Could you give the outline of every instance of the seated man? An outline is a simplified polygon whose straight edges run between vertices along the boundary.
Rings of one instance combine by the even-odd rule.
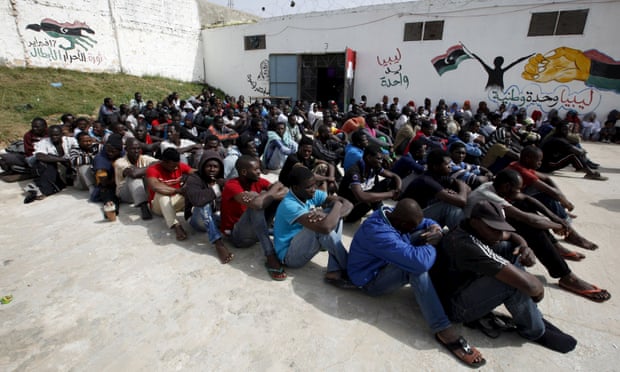
[[[279,260],[288,267],[296,268],[304,266],[308,262],[323,248],[328,251],[329,255],[325,280],[330,283],[339,286],[346,285],[347,252],[342,243],[342,218],[352,210],[352,204],[345,199],[337,196],[329,197],[324,191],[316,189],[317,181],[314,174],[307,168],[302,165],[291,170],[289,178],[290,189],[278,207],[274,222],[274,240],[275,250]],[[328,206],[329,210],[319,210],[324,205]]]
[[[351,142],[346,145],[345,148],[343,167],[345,172],[352,166],[358,162],[363,156],[364,150],[368,145],[369,143],[367,135],[364,131],[360,130],[355,130],[351,135]]]
[[[344,159],[344,145],[336,136],[332,135],[330,129],[325,125],[320,125],[317,130],[316,137],[313,142],[313,155],[318,159],[325,161],[335,167]]]
[[[268,138],[263,157],[263,165],[266,169],[275,170],[281,169],[288,155],[295,153],[298,149],[298,145],[285,131],[285,124],[272,121],[269,125],[269,129],[267,133]]]
[[[382,165],[384,155],[380,147],[372,145],[368,145],[364,150],[363,158],[349,168],[346,172],[339,186],[338,194],[354,204],[354,210],[345,218],[345,222],[355,222],[360,220],[369,210],[379,208],[382,204],[383,200],[391,199],[396,200],[400,194],[401,184],[401,179],[395,174],[383,168]],[[386,178],[379,182],[378,176]]]
[[[168,148],[162,153],[161,162],[150,165],[147,169],[145,175],[147,184],[149,191],[149,200],[153,212],[164,217],[166,224],[170,229],[174,228],[177,240],[182,241],[187,239],[187,235],[180,222],[177,218],[176,213],[184,210],[185,201],[184,198],[185,189],[181,187],[182,177],[188,174],[194,173],[194,170],[186,164],[180,162],[180,154],[175,148]]]
[[[451,319],[458,322],[471,322],[481,318],[500,305],[504,305],[511,314],[519,334],[526,339],[558,352],[567,353],[575,348],[577,341],[544,319],[536,305],[544,296],[544,287],[536,277],[522,269],[520,265],[532,266],[535,262],[535,256],[522,238],[513,232],[514,228],[505,221],[501,205],[482,200],[473,207],[469,219],[463,221],[460,226],[444,237],[441,248],[438,252],[437,261],[431,272],[432,278],[446,311]],[[507,240],[514,244],[500,243]]]
[[[25,174],[30,172],[35,160],[34,157],[35,144],[43,138],[46,137],[48,132],[47,123],[43,118],[37,117],[32,120],[30,130],[23,135],[23,152],[7,152],[0,154],[0,167],[6,172],[11,172]]]
[[[465,143],[458,141],[452,143],[449,147],[450,155],[452,159],[450,176],[453,178],[458,179],[464,182],[473,189],[492,178],[492,174],[490,171],[483,167],[466,163],[465,158],[467,155]]]
[[[219,214],[221,201],[222,189],[224,185],[224,180],[223,176],[224,170],[222,159],[216,151],[208,150],[203,155],[199,163],[197,172],[189,176],[185,185],[185,218],[188,219],[191,226],[198,231],[206,232],[210,243],[214,245],[221,263],[226,264],[230,262],[234,258],[233,254],[229,252],[222,239],[222,235],[219,230]]]
[[[515,170],[519,173],[523,181],[522,192],[533,197],[538,200],[546,207],[563,220],[570,225],[570,218],[569,212],[573,210],[574,206],[566,197],[554,182],[548,175],[535,171],[540,167],[542,160],[542,152],[538,147],[532,146],[526,146],[521,152],[519,161],[512,162],[508,168]],[[568,235],[565,237],[565,241],[571,244],[590,250],[595,250],[599,246],[578,234],[574,228],[570,227]]]
[[[76,179],[74,183],[74,187],[84,190],[88,190],[90,195],[94,192],[95,186],[95,175],[92,166],[95,157],[99,151],[99,145],[95,143],[93,139],[89,136],[87,132],[81,131],[76,136],[78,146],[71,149],[70,154],[71,163],[76,172]]]
[[[95,188],[90,197],[90,201],[101,201],[104,205],[104,212],[110,212],[115,211],[114,216],[118,215],[120,202],[116,194],[116,190],[114,168],[113,164],[119,158],[124,155],[122,138],[118,133],[113,133],[108,138],[103,148],[95,157],[93,161],[93,169],[95,173]],[[115,220],[108,215],[104,213],[106,219]]]
[[[590,166],[591,162],[586,159],[586,151],[570,143],[567,138],[569,131],[568,123],[565,121],[561,121],[556,128],[554,133],[542,144],[542,150],[543,154],[542,163],[540,167],[540,171],[549,173],[563,168],[570,164],[577,170],[586,172],[584,178],[598,180],[607,180],[607,177],[602,176],[598,171],[593,170]]]
[[[131,203],[140,208],[142,220],[149,220],[153,218],[148,206],[148,197],[146,193],[145,182],[145,177],[147,168],[158,160],[150,156],[142,154],[141,150],[142,146],[139,140],[135,138],[128,138],[126,144],[126,155],[118,159],[114,162],[114,169],[116,188],[116,194],[120,201]]]
[[[181,161],[186,164],[193,164],[194,155],[198,160],[202,154],[203,146],[187,139],[180,138],[180,134],[181,128],[179,124],[175,123],[167,125],[166,131],[168,139],[160,143],[160,147],[162,152],[169,148],[173,148],[177,150],[181,157]]]
[[[269,225],[273,219],[277,205],[285,196],[288,189],[279,182],[272,184],[267,180],[261,177],[260,161],[251,155],[242,155],[237,161],[236,166],[238,177],[228,180],[224,186],[221,204],[222,209],[220,230],[226,235],[231,237],[232,243],[239,248],[249,247],[259,242],[266,258],[265,266],[272,280],[285,280],[287,276],[277,257],[271,240],[269,236]]]
[[[392,172],[397,174],[402,180],[402,187],[401,191],[405,191],[408,186],[414,178],[423,174],[426,169],[426,153],[427,145],[422,141],[411,141],[407,147],[408,151],[395,162],[391,170]]]
[[[318,187],[323,191],[330,193],[328,189],[333,193],[337,188],[335,180],[335,167],[328,163],[318,159],[313,156],[313,141],[308,137],[304,136],[299,143],[298,151],[288,156],[279,174],[279,181],[288,187],[290,187],[288,179],[290,173],[295,167],[304,166],[313,171]]]
[[[224,168],[224,178],[227,180],[239,176],[235,167],[237,160],[243,155],[250,155],[260,161],[256,146],[256,143],[252,137],[244,133],[237,141],[237,145],[231,145],[227,150],[226,155],[223,160]]]
[[[24,203],[31,203],[32,201],[40,199],[58,192],[65,188],[68,182],[72,182],[73,171],[70,160],[70,152],[71,148],[77,146],[76,140],[72,137],[63,136],[62,131],[62,127],[58,125],[54,125],[49,128],[49,138],[43,138],[39,141],[35,143],[34,154],[35,160],[32,169],[35,176],[34,184],[27,185]]]
[[[424,209],[424,215],[451,229],[457,226],[463,217],[463,212],[462,208],[465,207],[470,189],[464,182],[450,177],[449,176],[451,170],[450,165],[452,161],[448,153],[440,149],[434,149],[427,155],[427,171],[421,176],[415,178],[410,184],[403,194],[402,198],[411,198],[417,201],[420,206]]]
[[[457,335],[445,313],[428,273],[435,261],[436,253],[434,246],[442,239],[442,231],[435,221],[424,218],[419,206],[414,200],[406,198],[399,201],[394,208],[384,206],[375,211],[360,227],[356,232],[351,243],[348,264],[348,274],[353,284],[361,287],[364,292],[372,296],[378,296],[392,292],[409,283],[423,316],[440,343],[449,347],[450,351],[465,363],[473,367],[485,365],[485,360],[478,350],[469,346],[463,338]],[[413,231],[420,232],[410,236]]]
[[[465,217],[469,217],[472,208],[479,202],[485,200],[496,203],[502,206],[508,221],[526,241],[540,261],[545,267],[552,278],[559,278],[558,286],[568,291],[585,297],[596,302],[604,302],[612,296],[606,291],[581,279],[572,272],[565,261],[567,259],[578,261],[586,257],[580,253],[570,251],[561,245],[549,231],[551,229],[561,234],[567,234],[570,228],[567,223],[552,213],[537,200],[520,192],[522,184],[522,178],[517,172],[511,169],[506,169],[497,174],[493,182],[484,183],[469,195],[465,212]]]

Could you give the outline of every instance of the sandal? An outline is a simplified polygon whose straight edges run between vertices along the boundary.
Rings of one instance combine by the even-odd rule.
[[[574,261],[578,262],[586,258],[586,256],[585,255],[578,252],[572,251],[568,251],[568,250],[565,252],[561,252],[560,255],[566,260]]]
[[[486,360],[482,356],[480,352],[474,347],[471,347],[465,339],[461,335],[455,342],[447,343],[440,339],[440,338],[436,333],[435,335],[436,340],[455,356],[468,366],[473,368],[477,368],[482,366],[486,364]]]
[[[603,176],[597,171],[590,174],[587,174],[583,177],[586,179],[597,180],[604,181],[608,180],[608,177],[604,176]]]
[[[595,302],[600,303],[607,301],[611,298],[611,294],[606,290],[598,287],[592,284],[592,289],[587,289],[581,290],[574,288],[572,288],[560,282],[558,284],[560,288],[570,292],[581,296],[591,300]],[[600,295],[601,297],[596,296]]]
[[[280,266],[279,268],[273,268],[269,267],[267,262],[265,262],[264,265],[268,273],[272,280],[277,281],[282,281],[286,280],[288,274],[284,271],[284,267]]]

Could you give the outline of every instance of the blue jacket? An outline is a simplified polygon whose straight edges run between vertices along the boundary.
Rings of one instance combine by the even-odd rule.
[[[393,227],[385,215],[385,211],[392,211],[390,207],[384,206],[371,214],[358,229],[353,238],[349,252],[347,272],[352,282],[358,286],[363,286],[375,278],[379,271],[387,264],[392,264],[414,274],[418,275],[428,271],[434,263],[436,258],[436,249],[430,244],[414,245],[410,240],[409,234],[400,232]],[[425,217],[415,231],[424,230],[430,226],[438,223]]]

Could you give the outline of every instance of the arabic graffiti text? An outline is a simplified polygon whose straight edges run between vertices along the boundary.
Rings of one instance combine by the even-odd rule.
[[[380,82],[380,86],[388,88],[396,86],[403,86],[406,90],[409,86],[409,77],[402,71],[403,69],[401,62],[402,56],[400,49],[396,47],[396,54],[393,56],[389,56],[385,58],[376,57],[377,63],[381,68],[383,76],[379,77]]]
[[[515,105],[519,107],[525,107],[536,106],[546,113],[553,109],[562,110],[574,109],[580,111],[593,111],[598,107],[602,99],[601,94],[596,88],[588,88],[577,91],[572,91],[567,85],[559,85],[552,91],[548,92],[544,92],[538,84],[531,84],[521,88],[515,84],[502,91],[495,89],[490,90],[488,96],[491,101],[497,104]]]
[[[79,63],[85,63],[95,65],[100,65],[105,60],[105,56],[100,53],[96,53],[73,50],[67,50],[58,48],[56,40],[45,38],[41,40],[36,38],[36,37],[26,42],[27,52],[31,58],[42,59],[52,62],[60,62],[68,64]]]

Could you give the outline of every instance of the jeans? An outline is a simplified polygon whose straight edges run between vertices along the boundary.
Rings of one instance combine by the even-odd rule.
[[[463,209],[457,206],[441,201],[429,205],[423,209],[424,217],[432,219],[438,222],[442,226],[447,226],[451,230],[458,226],[461,220],[464,219],[464,214]]]
[[[539,201],[555,214],[559,217],[564,220],[569,221],[568,215],[564,207],[560,203],[560,202],[548,195],[544,193],[539,191],[533,187],[530,186],[524,190],[524,193],[533,197]]]
[[[376,277],[362,288],[366,293],[372,296],[378,296],[392,292],[409,283],[417,302],[421,310],[423,316],[433,333],[437,333],[450,327],[451,323],[446,314],[435,290],[431,280],[427,272],[417,275],[411,273],[404,270],[393,264],[388,264],[380,270]]]
[[[531,298],[519,290],[492,277],[480,277],[451,298],[451,311],[452,319],[459,322],[470,322],[478,319],[490,312],[498,306],[504,304],[512,316],[520,335],[529,340],[536,340],[544,334],[545,330],[542,315]]]
[[[470,322],[478,319],[489,313],[499,305],[504,304],[512,316],[518,332],[521,336],[529,340],[536,340],[544,334],[545,328],[542,315],[533,301],[529,296],[515,288],[498,280],[494,277],[484,276],[474,281],[452,296],[450,313],[453,320],[460,322]],[[509,242],[501,242],[499,246],[494,246],[492,250],[510,261],[515,261],[515,266],[522,268],[516,260],[516,256],[512,255],[512,248]]]
[[[284,264],[293,268],[302,267],[314,257],[319,251],[321,247],[327,250],[329,254],[327,268],[327,272],[347,270],[348,253],[341,241],[343,223],[341,219],[335,229],[328,234],[321,234],[304,227],[293,239],[290,244],[283,261]]]
[[[193,207],[192,214],[189,223],[195,230],[207,233],[210,243],[214,243],[222,238],[222,236],[218,227],[219,223],[219,215],[214,214],[210,202],[201,207]]]
[[[270,216],[266,216],[266,210],[258,210],[247,208],[239,220],[234,226],[231,233],[231,238],[234,245],[238,248],[244,248],[252,246],[259,241],[265,256],[274,255],[275,251],[273,244],[269,236],[268,223],[267,221]]]

